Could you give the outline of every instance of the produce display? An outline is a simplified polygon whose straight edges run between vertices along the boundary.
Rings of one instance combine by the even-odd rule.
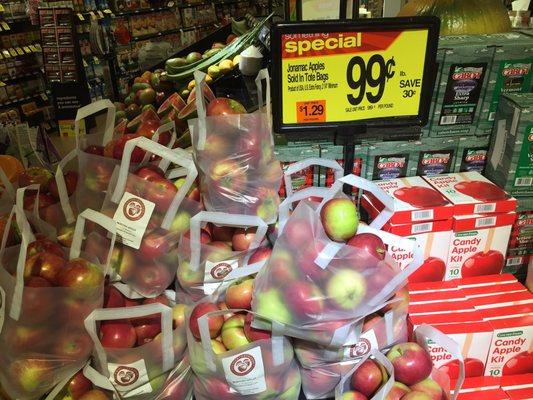
[[[527,33],[511,32],[508,14],[499,0],[460,1],[412,0],[401,9],[400,16],[437,15],[441,20],[435,87],[429,122],[418,141],[363,141],[354,146],[352,173],[344,176],[345,148],[314,136],[289,137],[282,146],[272,129],[271,88],[266,32],[271,15],[259,21],[235,20],[214,40],[205,40],[165,61],[164,69],[143,72],[123,88],[123,101],[100,100],[80,108],[75,118],[71,150],[54,166],[35,166],[0,158],[0,398],[8,400],[298,400],[302,399],[351,400],[525,400],[533,397],[533,293],[509,269],[516,258],[527,264],[531,253],[530,144],[530,42]],[[183,8],[194,26],[192,6],[207,10],[210,6],[182,2],[152,10],[173,19],[169,7]],[[128,17],[129,10],[118,17],[135,21],[134,29],[142,28],[144,11]],[[245,82],[246,88],[229,88],[233,82]]]

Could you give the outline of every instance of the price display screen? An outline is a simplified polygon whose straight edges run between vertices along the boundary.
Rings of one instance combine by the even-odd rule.
[[[279,132],[295,130],[316,129],[323,127],[336,128],[347,124],[380,122],[384,125],[391,124],[426,124],[434,78],[436,52],[438,36],[438,20],[431,17],[416,18],[397,18],[340,22],[285,24],[274,26],[272,34],[274,91],[274,128]]]

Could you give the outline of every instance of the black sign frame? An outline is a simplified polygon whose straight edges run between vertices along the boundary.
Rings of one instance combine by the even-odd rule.
[[[303,132],[312,132],[323,131],[335,133],[344,128],[357,127],[380,127],[387,128],[409,126],[423,126],[427,124],[437,68],[436,60],[440,25],[440,20],[436,17],[424,16],[422,17],[413,17],[343,20],[316,21],[310,22],[283,22],[272,26],[271,34],[273,94],[272,98],[273,112],[273,125],[275,133],[290,134],[297,134]],[[282,120],[283,115],[282,60],[281,37],[285,34],[342,32],[367,32],[403,30],[417,30],[425,29],[429,32],[426,46],[425,63],[421,88],[421,93],[418,114],[410,116],[376,118],[353,121],[296,124],[284,124]]]

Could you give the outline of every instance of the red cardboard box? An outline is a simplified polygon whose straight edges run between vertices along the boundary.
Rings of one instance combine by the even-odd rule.
[[[428,303],[410,304],[409,303],[408,310],[409,315],[417,315],[421,314],[426,315],[436,314],[451,313],[461,311],[471,311],[475,310],[473,303],[468,300],[459,300],[451,302]]]
[[[494,295],[499,294],[511,293],[527,291],[527,289],[521,283],[517,282],[512,282],[514,283],[509,283],[497,285],[492,285],[484,287],[477,287],[463,288],[462,290],[467,298],[474,298]]]
[[[479,377],[469,377],[464,379],[462,386],[459,393],[476,392],[488,390],[500,389],[500,377],[477,376]],[[450,385],[452,388],[455,387],[456,381],[451,379]]]
[[[531,388],[526,388],[509,390],[505,391],[511,400],[533,400],[533,387],[529,387]]]
[[[458,288],[457,283],[457,279],[452,281],[434,282],[414,282],[408,284],[408,290],[410,294],[433,293],[439,291],[456,291]]]
[[[480,287],[478,286],[486,287],[490,285],[495,285],[507,283],[513,283],[518,281],[515,276],[511,274],[498,274],[494,275],[490,275],[469,277],[469,278],[464,277],[459,280],[455,281],[457,288]]]
[[[529,373],[527,374],[504,376],[500,378],[500,387],[505,391],[509,390],[527,388],[533,388],[533,373]]]
[[[416,176],[379,181],[373,181],[382,189],[394,199],[394,212],[389,222],[396,224],[401,224],[416,223],[427,221],[448,220],[453,214],[454,208],[450,202],[433,188],[422,178]],[[377,211],[379,213],[384,207],[382,203],[371,194],[365,193],[362,197],[361,204],[371,216]]]
[[[504,376],[531,373],[533,372],[533,315],[507,318],[501,319],[496,319],[489,321],[493,328],[493,335],[488,355],[485,371],[485,375],[494,376]]]
[[[485,390],[481,393],[476,391],[472,392],[460,392],[456,400],[508,400],[509,398],[505,391],[501,389],[494,389],[492,390]]]
[[[513,306],[529,304],[533,304],[533,294],[527,291],[523,292],[510,293],[502,294],[498,294],[490,296],[480,297],[470,299],[474,305],[475,308],[479,310],[485,309],[496,308],[500,308],[508,306]]]
[[[424,177],[425,180],[451,202],[454,206],[454,215],[465,215],[495,213],[506,213],[516,211],[517,200],[477,172],[463,172],[461,173],[456,173]]]
[[[412,304],[427,304],[445,302],[457,301],[466,299],[463,292],[460,290],[451,290],[449,291],[440,291],[432,293],[426,293],[410,294],[409,303]]]
[[[516,213],[512,213],[478,216],[480,215],[455,216],[453,231],[451,238],[447,261],[446,280],[464,277],[499,274],[504,266],[507,249],[511,227],[516,217]]]

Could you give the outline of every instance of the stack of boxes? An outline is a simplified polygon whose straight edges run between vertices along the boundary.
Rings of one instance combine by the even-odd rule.
[[[516,218],[516,200],[477,172],[466,172],[457,174],[438,175],[431,177],[414,177],[375,182],[380,187],[394,199],[393,215],[384,229],[390,232],[416,240],[424,252],[424,263],[410,278],[410,282],[437,281],[500,273],[504,265],[506,252],[512,227]],[[370,194],[364,193],[361,199],[361,206],[372,220],[382,211],[383,205]],[[412,259],[412,254],[408,254],[401,249],[393,248],[389,249],[401,268],[405,268]]]
[[[449,336],[459,344],[465,363],[465,373],[467,378],[483,376],[502,377],[533,373],[533,294],[510,274],[502,274],[460,279],[448,282],[409,283],[410,298],[409,311],[409,328],[413,329],[422,324],[430,324]],[[448,353],[440,347],[428,342],[432,359],[438,369],[449,374],[451,379],[458,379],[458,362]]]

